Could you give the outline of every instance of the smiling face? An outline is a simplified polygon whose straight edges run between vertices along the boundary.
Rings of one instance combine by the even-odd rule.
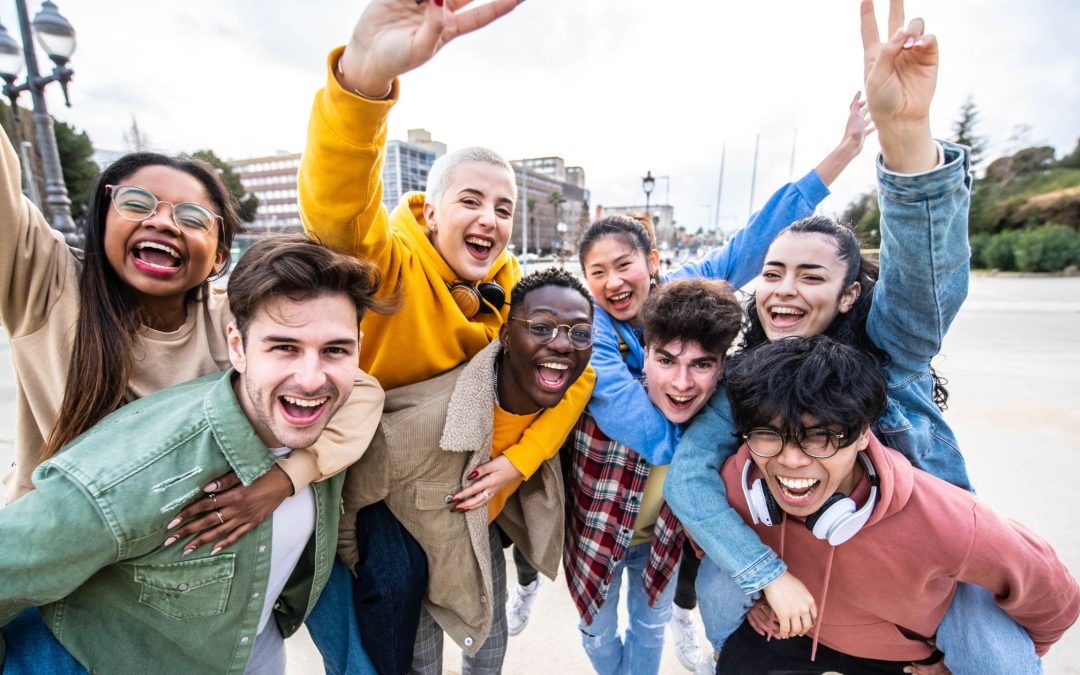
[[[815,233],[796,233],[788,232],[775,239],[767,251],[765,262],[755,293],[755,301],[758,318],[769,340],[796,335],[804,337],[823,334],[838,315],[849,311],[857,299],[860,289],[858,282],[844,287],[847,266],[838,254],[835,242],[828,236]]]
[[[327,293],[297,302],[286,297],[273,298],[263,303],[248,324],[246,340],[235,324],[230,324],[227,335],[231,361],[240,375],[236,385],[238,399],[261,440],[269,447],[305,448],[315,442],[332,416],[344,403],[352,392],[353,382],[358,369],[358,350],[357,311],[352,301],[344,293]]]
[[[562,326],[591,325],[590,304],[580,292],[571,288],[551,285],[536,288],[527,294],[521,306],[501,328],[500,335],[503,351],[500,363],[499,394],[500,405],[503,409],[516,414],[526,414],[554,406],[561,400],[566,390],[577,380],[588,364],[592,347],[580,350],[573,347],[565,327],[561,327],[552,341],[544,344],[534,335],[528,322],[512,319],[549,320]]]
[[[673,342],[660,345],[650,345],[646,350],[644,368],[649,398],[668,420],[677,424],[687,423],[704,406],[715,390],[722,372],[724,354],[707,353],[697,342]]]
[[[220,233],[220,220],[206,235],[179,229],[173,221],[172,206],[160,203],[154,214],[141,221],[133,221],[121,216],[114,205],[110,204],[105,223],[104,248],[107,260],[120,279],[147,302],[173,301],[183,302],[188,291],[202,284],[225,259],[226,253],[217,249]],[[119,180],[119,184],[139,187],[151,193],[159,200],[176,204],[187,202],[197,204],[214,213],[220,212],[201,182],[188,173],[162,165],[148,165]]]
[[[857,462],[857,452],[867,450],[870,429],[866,428],[850,443],[842,447],[832,456],[824,459],[814,458],[804,453],[794,439],[788,437],[779,455],[769,458],[763,458],[751,453],[751,458],[765,477],[770,491],[781,508],[790,515],[804,518],[816,512],[827,499],[837,491],[849,496],[863,473],[862,465]],[[816,427],[818,423],[813,418],[803,417],[804,428]],[[782,424],[775,419],[770,427],[778,431]]]
[[[485,277],[508,243],[511,234],[515,201],[515,187],[512,174],[502,167],[484,162],[464,162],[454,168],[450,182],[435,204],[428,202],[424,204],[424,216],[429,228],[429,237],[434,247],[461,281],[476,281]]]
[[[647,254],[631,244],[628,237],[615,234],[609,234],[599,238],[591,244],[582,262],[588,287],[596,302],[615,319],[635,324],[639,323],[642,309],[649,294],[651,277],[657,273],[659,264],[659,253],[654,249]]]

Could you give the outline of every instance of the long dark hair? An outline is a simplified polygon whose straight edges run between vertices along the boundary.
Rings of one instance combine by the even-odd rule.
[[[593,221],[583,233],[578,243],[579,261],[585,272],[585,259],[588,253],[598,240],[607,236],[614,236],[632,248],[642,253],[647,263],[650,253],[656,248],[655,242],[643,221],[631,216],[616,214],[602,217]],[[653,287],[659,282],[659,272],[650,275]]]
[[[825,216],[814,215],[795,222],[777,234],[775,240],[790,233],[797,234],[818,234],[829,238],[834,242],[839,259],[844,263],[846,268],[841,292],[857,281],[860,286],[859,296],[848,312],[838,314],[823,334],[839,342],[856,347],[874,356],[882,366],[888,362],[888,356],[872,342],[866,330],[866,323],[873,299],[873,289],[879,277],[878,261],[862,256],[858,240],[851,228]],[[750,349],[768,341],[756,310],[756,296],[752,295],[746,305],[746,323],[740,349]],[[933,400],[942,411],[947,408],[948,393],[946,387],[947,381],[930,368],[934,383]]]
[[[199,160],[184,157],[176,158],[156,153],[138,152],[123,156],[102,173],[95,189],[86,223],[84,258],[79,280],[80,308],[61,409],[41,451],[41,462],[53,456],[66,445],[123,404],[125,392],[131,377],[133,344],[142,320],[141,306],[134,291],[121,280],[105,256],[105,225],[111,202],[105,185],[117,185],[142,167],[158,165],[181,171],[195,178],[205,187],[222,221],[218,233],[217,252],[224,255],[226,262],[217,273],[188,291],[187,300],[191,302],[204,300],[208,292],[210,280],[226,270],[233,237],[240,229],[235,200],[213,167]]]

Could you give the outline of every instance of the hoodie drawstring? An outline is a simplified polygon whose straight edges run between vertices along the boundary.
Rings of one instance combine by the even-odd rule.
[[[827,561],[827,565],[825,573],[824,583],[817,620],[815,623],[813,640],[812,644],[811,661],[815,661],[821,626],[823,622],[828,589],[831,573],[831,569],[836,548],[830,545],[830,554]]]

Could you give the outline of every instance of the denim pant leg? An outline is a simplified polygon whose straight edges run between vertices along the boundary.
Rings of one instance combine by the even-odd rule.
[[[731,577],[707,557],[702,559],[697,578],[697,587],[700,610],[705,628],[706,634],[715,651],[719,652],[725,641],[743,622],[747,612],[759,594],[747,595]]]
[[[623,645],[618,632],[618,605],[623,573],[626,567],[626,558],[616,563],[606,599],[594,617],[591,624],[579,623],[579,629],[582,635],[582,643],[594,669],[598,675],[619,675],[622,671]]]
[[[353,584],[355,608],[363,647],[379,673],[394,675],[408,671],[412,663],[415,638],[420,617],[421,603],[427,588],[428,574],[426,555],[418,543],[397,520],[383,502],[360,509],[357,516],[357,542],[360,558],[355,570],[357,576]]]
[[[43,621],[37,608],[31,607],[22,612],[0,630],[6,645],[6,653],[2,670],[2,675],[88,675],[86,671],[56,638]]]
[[[990,675],[997,674],[1034,675],[1043,673],[1041,660],[1035,653],[1033,644],[1027,632],[1013,621],[994,601],[993,595],[989,590],[973,584],[960,583],[952,601],[938,629],[937,646],[945,655],[945,664],[954,675]]]
[[[360,630],[353,598],[353,578],[346,565],[339,559],[335,559],[329,579],[316,604],[305,621],[310,635],[322,657],[327,675],[375,675],[376,671],[360,641]]]
[[[647,594],[642,581],[642,573],[648,564],[652,541],[647,541],[631,547],[628,552],[626,569],[629,624],[626,629],[623,650],[623,672],[629,675],[656,675],[659,671],[665,636],[665,628],[671,617],[673,600],[677,584],[673,578],[657,598],[655,606],[650,606]]]
[[[463,655],[462,675],[497,675],[501,672],[506,651],[508,638],[506,614],[507,586],[505,559],[497,525],[489,525],[489,540],[491,560],[491,573],[494,598],[489,599],[492,604],[493,617],[491,628],[485,641],[473,657]]]

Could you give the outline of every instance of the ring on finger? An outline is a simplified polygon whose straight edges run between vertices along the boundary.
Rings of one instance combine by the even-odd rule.
[[[220,524],[224,525],[225,524],[225,520],[220,510],[215,510],[214,513],[216,515],[220,522]]]
[[[219,508],[216,498],[216,494],[214,492],[210,492],[208,496],[212,500],[213,504],[215,510]]]
[[[486,489],[482,489],[482,494],[488,499],[494,498],[493,497],[493,493],[492,493]]]

